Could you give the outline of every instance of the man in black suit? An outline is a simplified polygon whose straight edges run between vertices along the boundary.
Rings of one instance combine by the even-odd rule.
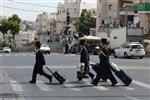
[[[83,40],[82,39],[79,43],[81,49],[80,54],[80,61],[81,65],[83,62],[85,66],[84,69],[84,73],[89,75],[93,81],[94,76],[95,75],[90,72],[89,64],[89,60],[90,60],[88,52],[85,45],[85,41]],[[82,79],[79,79],[80,82]]]
[[[100,78],[110,79],[111,83],[112,83],[111,86],[115,86],[116,83],[117,85],[117,81],[113,75],[110,68],[109,57],[109,53],[107,47],[107,43],[108,45],[107,39],[103,38],[101,40],[101,50],[99,54],[100,63],[98,68],[97,66],[97,70],[96,73],[97,73],[96,77],[93,82],[92,84],[96,86],[97,86],[98,82],[99,82]]]
[[[36,79],[37,75],[38,74],[42,75],[49,79],[50,83],[52,82],[52,76],[44,72],[43,67],[44,66],[46,65],[44,56],[43,55],[43,54],[40,49],[40,42],[37,42],[36,45],[36,61],[34,67],[32,76],[32,80],[28,82],[35,84],[36,83]]]

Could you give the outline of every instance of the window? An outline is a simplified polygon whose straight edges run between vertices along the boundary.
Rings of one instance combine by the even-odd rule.
[[[112,4],[109,4],[109,10],[113,9],[112,8]]]
[[[115,36],[114,39],[117,39],[117,36]]]
[[[131,45],[132,49],[139,49],[144,48],[140,45],[132,45],[132,47]]]

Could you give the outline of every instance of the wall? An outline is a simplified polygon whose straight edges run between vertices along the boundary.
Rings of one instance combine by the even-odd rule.
[[[111,33],[110,34],[110,46],[111,48],[115,48],[119,46],[125,42],[126,42],[126,28],[119,28],[117,29],[113,29]]]
[[[143,27],[144,28],[143,33],[144,31],[144,34],[148,33],[148,32],[150,29],[150,13],[148,14],[149,13],[145,14],[147,13],[141,13],[139,14],[140,18],[140,27]]]

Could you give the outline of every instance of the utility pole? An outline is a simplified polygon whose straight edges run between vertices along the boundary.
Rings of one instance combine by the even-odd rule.
[[[127,27],[127,6],[125,5],[123,6],[125,10],[125,27]]]
[[[78,0],[79,5],[79,9],[77,22],[77,32],[79,35],[79,25],[80,19],[79,21],[80,13],[80,6],[81,0]]]

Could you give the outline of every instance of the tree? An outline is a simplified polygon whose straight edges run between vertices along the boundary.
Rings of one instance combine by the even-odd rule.
[[[10,33],[12,34],[13,40],[13,46],[14,48],[15,41],[14,41],[16,33],[17,34],[19,34],[19,32],[21,25],[21,19],[17,16],[19,15],[13,14],[12,17],[8,18],[9,26]]]
[[[80,21],[79,22],[79,26],[76,27],[79,27],[79,35],[80,37],[84,35],[89,35],[90,33],[90,28],[92,28],[96,27],[96,18],[94,17],[93,16],[91,11],[86,9],[83,9],[81,13],[81,15],[79,19]]]
[[[7,32],[9,29],[9,23],[7,19],[2,19],[0,22],[0,32],[2,32],[3,36],[3,38],[5,38],[5,34],[7,34]]]
[[[13,14],[12,17],[8,18],[9,19],[4,19],[0,21],[0,31],[2,32],[4,40],[5,38],[5,33],[6,35],[9,30],[11,34],[12,34],[13,38],[13,45],[14,43],[14,38],[17,33],[18,35],[21,25],[21,19],[17,16],[19,15]]]

